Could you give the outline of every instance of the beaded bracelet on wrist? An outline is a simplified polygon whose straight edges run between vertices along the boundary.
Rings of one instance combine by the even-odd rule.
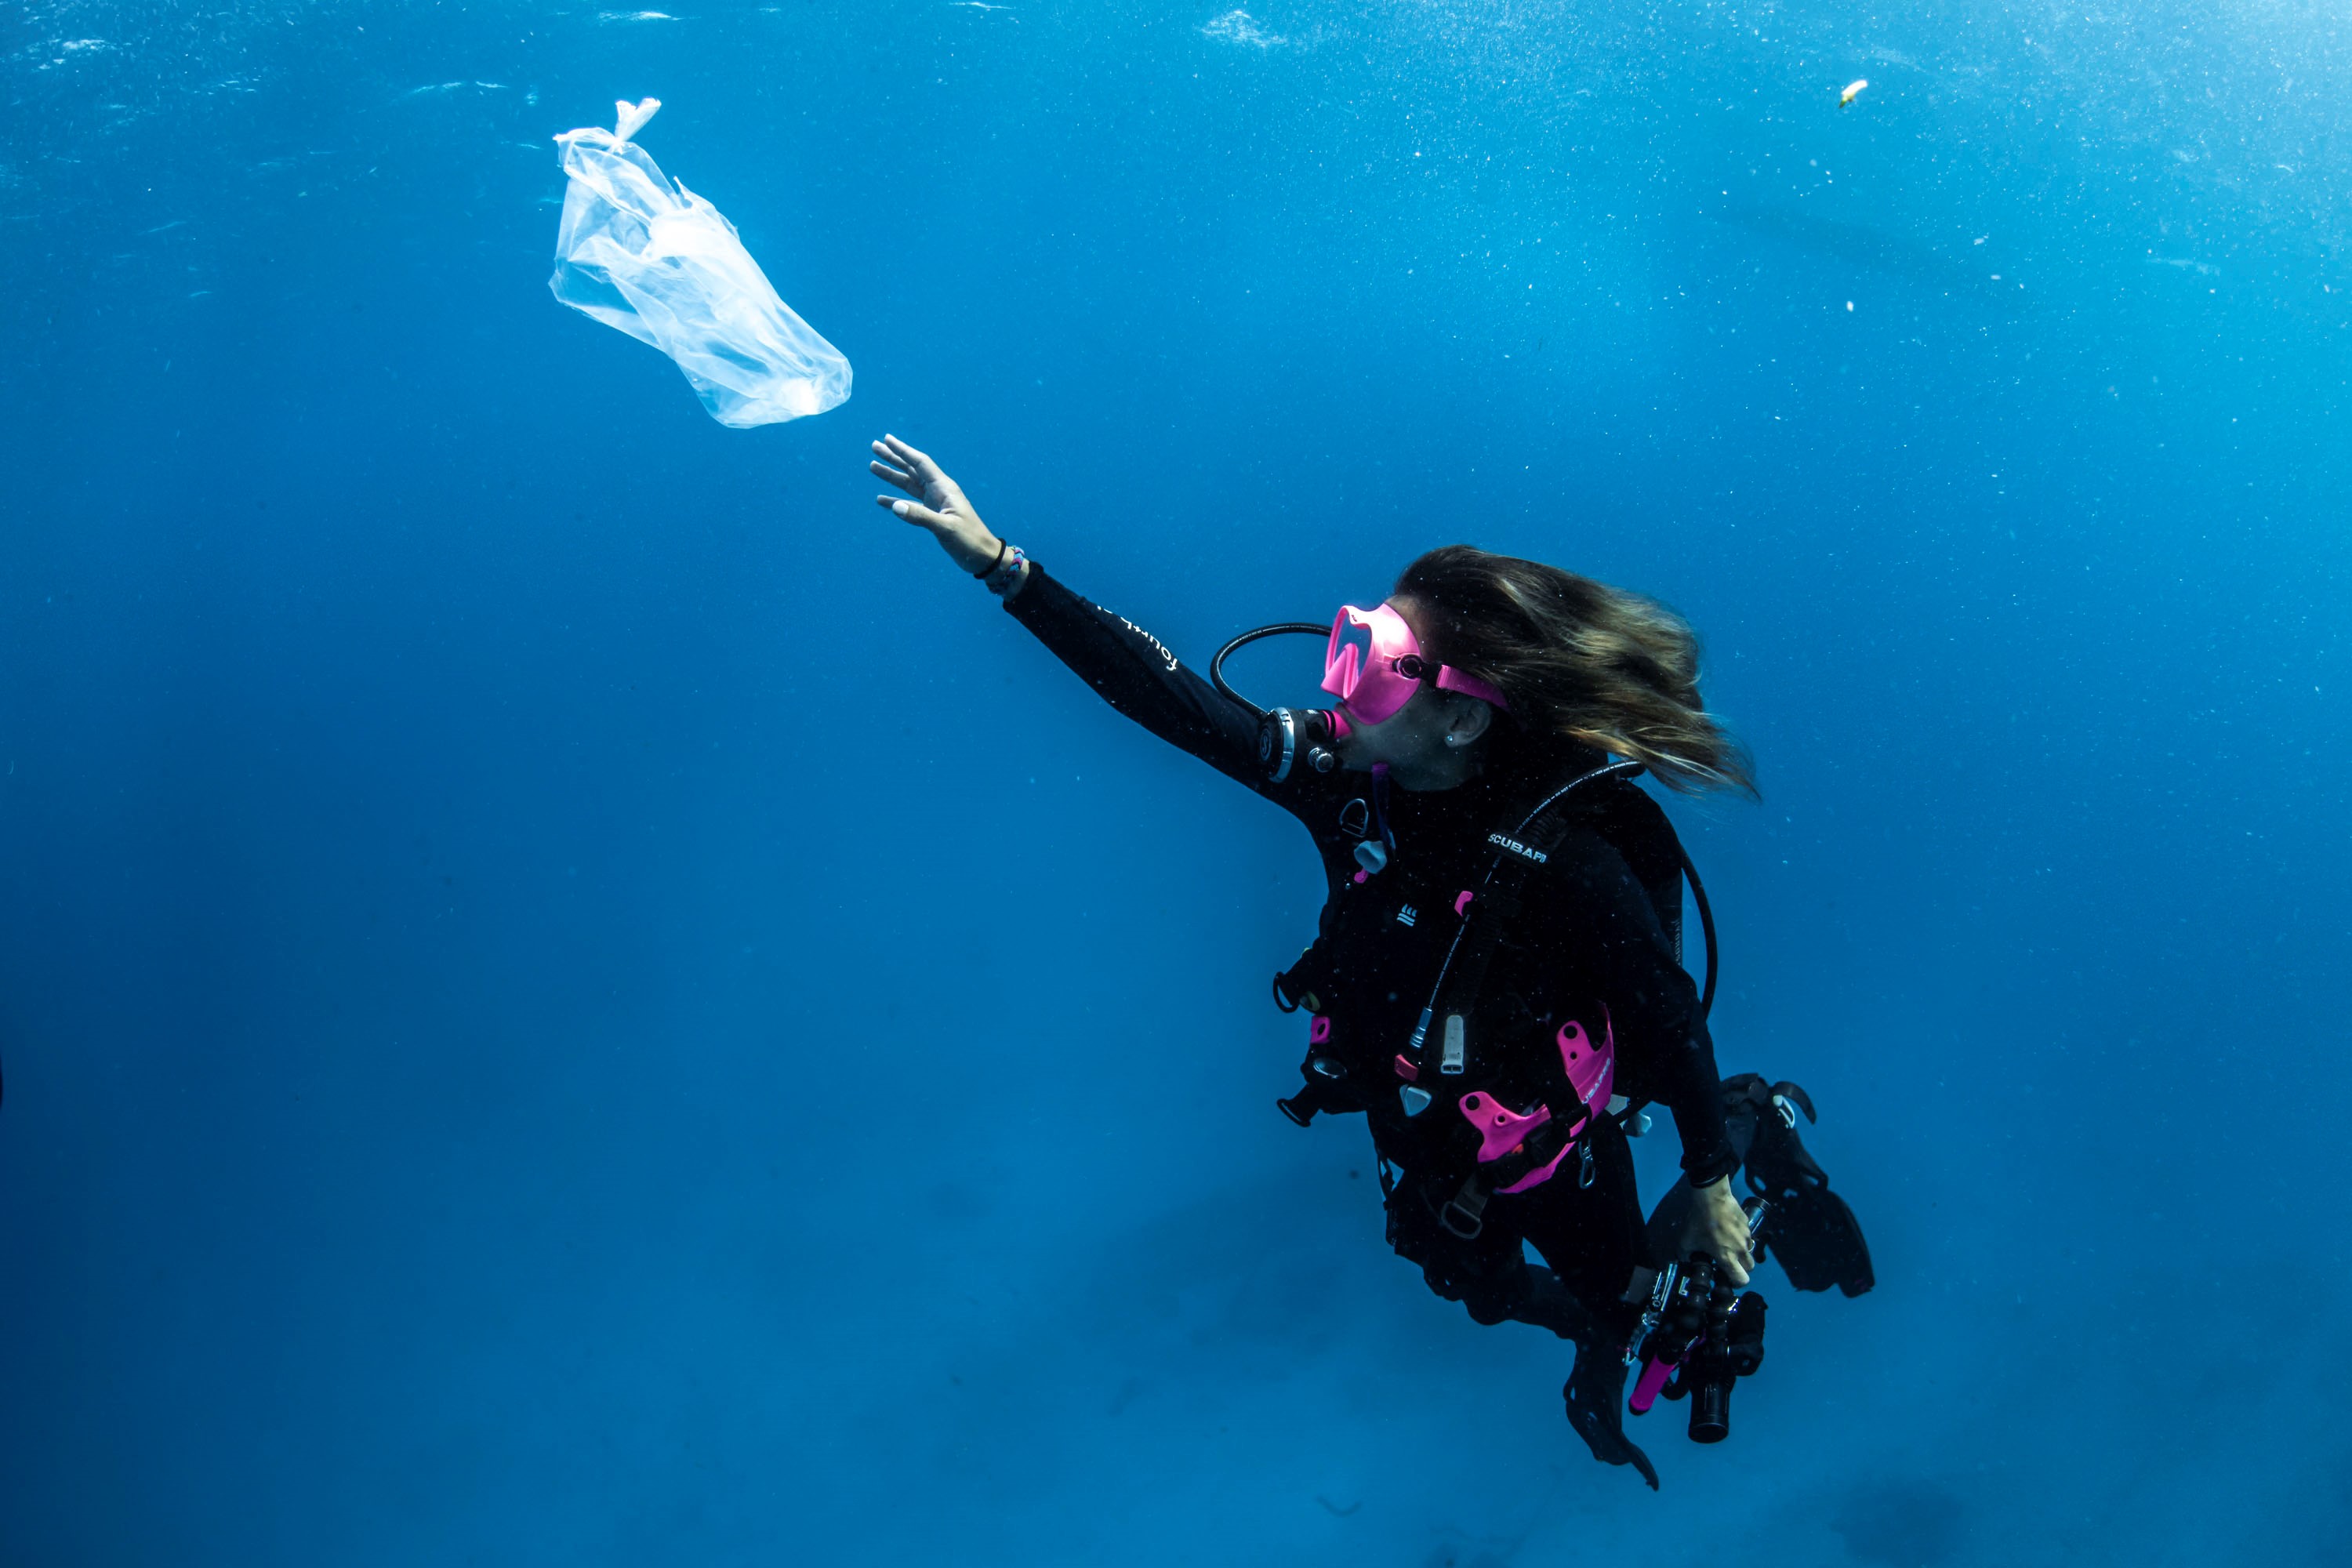
[[[1027,559],[1024,551],[1017,547],[1012,547],[1001,553],[999,563],[982,579],[992,593],[1002,597],[1021,579]]]

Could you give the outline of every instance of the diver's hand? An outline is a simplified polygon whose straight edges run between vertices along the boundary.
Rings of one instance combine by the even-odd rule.
[[[869,463],[869,471],[916,500],[879,494],[876,500],[902,520],[929,531],[960,568],[971,574],[984,572],[997,560],[1002,542],[984,525],[963,493],[932,458],[891,435],[871,444],[876,459]]]
[[[1746,1287],[1756,1261],[1749,1238],[1747,1217],[1727,1177],[1693,1190],[1693,1201],[1682,1234],[1682,1253],[1703,1253],[1717,1259],[1734,1286]]]

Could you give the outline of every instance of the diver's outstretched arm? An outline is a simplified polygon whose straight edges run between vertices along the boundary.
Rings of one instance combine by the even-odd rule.
[[[977,576],[987,573],[1002,557],[1005,542],[987,528],[956,483],[929,457],[898,437],[887,435],[871,445],[875,457],[868,470],[915,500],[878,494],[876,501],[901,519],[929,531],[961,569]],[[1027,580],[1025,562],[1004,595],[1008,599],[1017,595]]]
[[[1015,569],[1002,595],[1013,616],[1122,714],[1255,791],[1286,804],[1306,780],[1303,774],[1286,788],[1266,782],[1257,762],[1256,711],[1213,689],[1142,627],[1076,595],[1049,574],[1014,554]],[[1007,559],[1004,542],[987,528],[959,488],[930,458],[892,435],[874,443],[870,471],[915,500],[881,495],[877,501],[902,520],[929,531],[960,568],[981,577]]]

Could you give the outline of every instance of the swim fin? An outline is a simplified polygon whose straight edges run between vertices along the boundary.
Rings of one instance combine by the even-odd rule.
[[[1642,1448],[1626,1437],[1623,1427],[1623,1389],[1626,1369],[1622,1350],[1586,1342],[1579,1342],[1572,1372],[1563,1389],[1568,1419],[1599,1460],[1611,1465],[1633,1465],[1654,1491],[1659,1489],[1658,1474]]]
[[[1780,1261],[1792,1286],[1802,1291],[1823,1291],[1834,1285],[1851,1299],[1873,1289],[1875,1279],[1868,1247],[1855,1216],[1842,1197],[1831,1191],[1825,1172],[1805,1148],[1795,1128],[1797,1111],[1811,1123],[1817,1116],[1807,1092],[1792,1082],[1768,1083],[1753,1072],[1722,1080],[1721,1090],[1730,1142],[1742,1153],[1748,1186],[1771,1205],[1761,1236],[1764,1248]]]

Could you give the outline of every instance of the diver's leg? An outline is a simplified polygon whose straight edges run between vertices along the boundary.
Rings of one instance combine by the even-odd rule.
[[[1572,1152],[1551,1180],[1524,1194],[1496,1201],[1513,1205],[1505,1215],[1544,1258],[1562,1292],[1583,1310],[1594,1334],[1622,1345],[1639,1319],[1640,1306],[1623,1300],[1635,1268],[1646,1259],[1644,1232],[1630,1146],[1613,1123],[1601,1119],[1589,1136],[1593,1157],[1591,1184],[1580,1184],[1580,1162]],[[1567,1336],[1585,1340],[1586,1331]]]
[[[1592,1313],[1549,1267],[1528,1267],[1528,1288],[1524,1300],[1509,1313],[1513,1320],[1548,1330],[1561,1338],[1581,1342],[1605,1336],[1605,1331]]]
[[[1554,1179],[1510,1201],[1525,1205],[1511,1216],[1550,1267],[1535,1270],[1529,1306],[1549,1315],[1525,1318],[1576,1340],[1576,1360],[1563,1391],[1569,1420],[1599,1460],[1614,1465],[1632,1465],[1654,1490],[1659,1484],[1654,1466],[1623,1432],[1624,1349],[1639,1320],[1640,1305],[1622,1300],[1634,1268],[1643,1258],[1643,1230],[1630,1150],[1615,1125],[1602,1121],[1592,1132],[1593,1178],[1591,1186],[1579,1185],[1580,1162],[1565,1162]]]

